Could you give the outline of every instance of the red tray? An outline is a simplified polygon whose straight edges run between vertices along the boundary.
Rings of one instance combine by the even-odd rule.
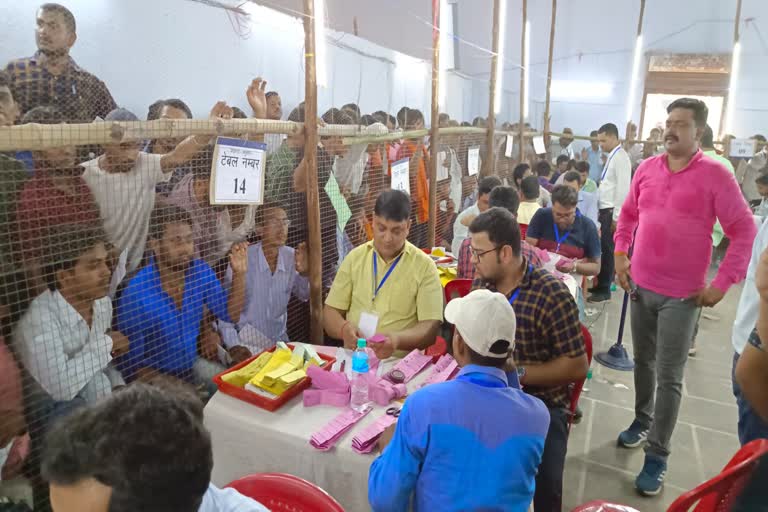
[[[216,375],[213,379],[219,390],[224,393],[266,410],[273,412],[281,407],[309,387],[311,383],[311,379],[307,377],[286,391],[280,396],[273,399],[233,385],[223,381],[221,377],[226,374],[244,367],[265,352],[273,352],[277,347],[272,347]],[[336,360],[335,358],[318,352],[318,356],[327,363],[321,367],[328,372]],[[291,344],[287,345],[292,349],[295,347]]]

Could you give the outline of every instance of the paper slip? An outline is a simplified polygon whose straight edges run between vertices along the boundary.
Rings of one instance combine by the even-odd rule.
[[[372,406],[367,406],[363,412],[359,412],[353,409],[349,409],[343,412],[328,423],[319,431],[312,435],[309,442],[315,448],[322,451],[327,451],[334,447],[340,438],[372,410]]]

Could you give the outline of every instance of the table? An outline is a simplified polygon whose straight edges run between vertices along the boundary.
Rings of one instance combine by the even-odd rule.
[[[341,412],[341,408],[326,406],[304,407],[300,395],[275,412],[269,412],[218,391],[205,406],[205,425],[211,433],[214,461],[212,482],[220,487],[249,474],[263,472],[283,472],[298,476],[316,484],[328,492],[349,512],[361,512],[370,510],[367,497],[369,467],[377,455],[377,450],[366,456],[352,451],[351,444],[354,435],[383,415],[387,407],[377,406],[351,430],[345,434],[331,451],[322,452],[309,445],[309,437]],[[409,393],[414,392],[431,372],[429,366],[408,384]],[[335,355],[336,347],[316,347],[317,351]],[[381,363],[387,371],[398,360],[391,358]]]

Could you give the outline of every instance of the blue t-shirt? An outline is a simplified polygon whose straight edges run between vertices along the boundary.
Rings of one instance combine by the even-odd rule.
[[[533,498],[537,469],[540,463],[550,419],[548,410],[542,401],[517,389],[501,370],[489,367],[469,365],[461,370],[455,380],[428,386],[409,396],[403,407],[391,442],[371,466],[369,474],[369,502],[374,512],[407,511],[413,495],[414,512],[442,511],[492,510],[514,512],[526,512]]]
[[[578,209],[575,221],[569,230],[565,231],[558,229],[561,239],[559,243],[556,236],[553,212],[551,208],[542,208],[535,213],[528,226],[526,237],[534,238],[539,240],[538,247],[563,256],[574,259],[580,259],[584,258],[597,259],[601,257],[601,248],[600,241],[595,224],[584,216]]]
[[[184,379],[189,378],[191,370],[197,358],[197,343],[205,306],[220,320],[230,322],[227,307],[227,294],[211,268],[203,260],[193,260],[185,275],[185,283],[181,309],[177,308],[172,298],[163,290],[154,258],[131,279],[119,300],[117,310],[117,329],[128,338],[130,343],[129,352],[119,359],[119,366],[124,375],[130,379],[138,368],[149,367]]]

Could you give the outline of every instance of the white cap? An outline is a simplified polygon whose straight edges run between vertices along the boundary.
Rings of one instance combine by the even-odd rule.
[[[485,289],[480,289],[474,291],[462,298],[453,299],[448,304],[445,311],[445,317],[448,322],[454,324],[466,344],[474,351],[480,355],[494,358],[507,358],[514,349],[514,344],[516,325],[516,319],[514,311],[507,299],[503,294]],[[498,341],[508,341],[508,349],[503,353],[494,353],[489,350]]]

